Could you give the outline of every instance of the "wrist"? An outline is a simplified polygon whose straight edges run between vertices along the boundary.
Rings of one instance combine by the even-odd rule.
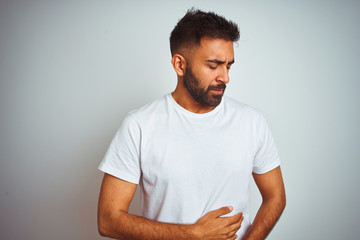
[[[190,224],[192,225],[188,225],[184,226],[186,227],[186,232],[189,238],[189,239],[196,240],[200,240],[202,239],[201,232],[200,230],[199,232],[198,226],[195,224]]]

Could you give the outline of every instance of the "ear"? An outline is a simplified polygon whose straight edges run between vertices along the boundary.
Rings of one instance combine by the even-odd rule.
[[[185,73],[186,65],[186,61],[184,57],[182,55],[178,54],[174,54],[171,60],[173,67],[178,76],[183,77]]]

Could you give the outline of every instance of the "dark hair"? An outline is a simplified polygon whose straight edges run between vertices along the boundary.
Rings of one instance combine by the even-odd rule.
[[[228,40],[235,42],[239,39],[240,34],[239,33],[238,25],[231,21],[226,20],[225,18],[216,14],[212,12],[205,12],[191,8],[187,12],[183,18],[179,20],[179,21],[171,33],[170,38],[170,46],[171,54],[173,55],[183,47],[189,47],[196,46],[200,45],[201,38],[204,37],[218,38]]]

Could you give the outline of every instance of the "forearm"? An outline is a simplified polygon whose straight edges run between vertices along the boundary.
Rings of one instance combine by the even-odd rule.
[[[163,223],[154,221],[141,217],[136,216],[122,211],[122,212],[116,215],[108,216],[104,216],[99,218],[99,231],[101,235],[117,239],[135,240],[148,239],[160,240],[171,239],[194,239],[193,230],[192,225],[186,225]]]
[[[257,213],[252,225],[250,227],[242,240],[262,240],[266,238],[280,217],[285,207],[286,202],[285,198],[271,199],[267,200],[263,202]]]

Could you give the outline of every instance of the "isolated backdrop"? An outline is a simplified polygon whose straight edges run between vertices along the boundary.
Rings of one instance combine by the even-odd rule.
[[[176,84],[176,76],[170,65],[169,34],[176,23],[192,5],[204,10],[212,10],[238,23],[242,37],[235,49],[236,61],[231,71],[227,95],[261,110],[269,122],[280,153],[288,200],[288,206],[268,240],[333,239],[357,239],[360,234],[359,194],[360,142],[360,73],[359,69],[360,55],[360,5],[359,1],[284,1],[208,1],[110,1],[0,0],[0,224],[0,240],[26,239],[30,240],[99,239],[96,222],[97,201],[102,175],[97,168],[114,134],[126,113],[172,91]],[[260,196],[252,184],[252,216],[260,203]],[[138,194],[131,208],[134,213],[139,212]]]

